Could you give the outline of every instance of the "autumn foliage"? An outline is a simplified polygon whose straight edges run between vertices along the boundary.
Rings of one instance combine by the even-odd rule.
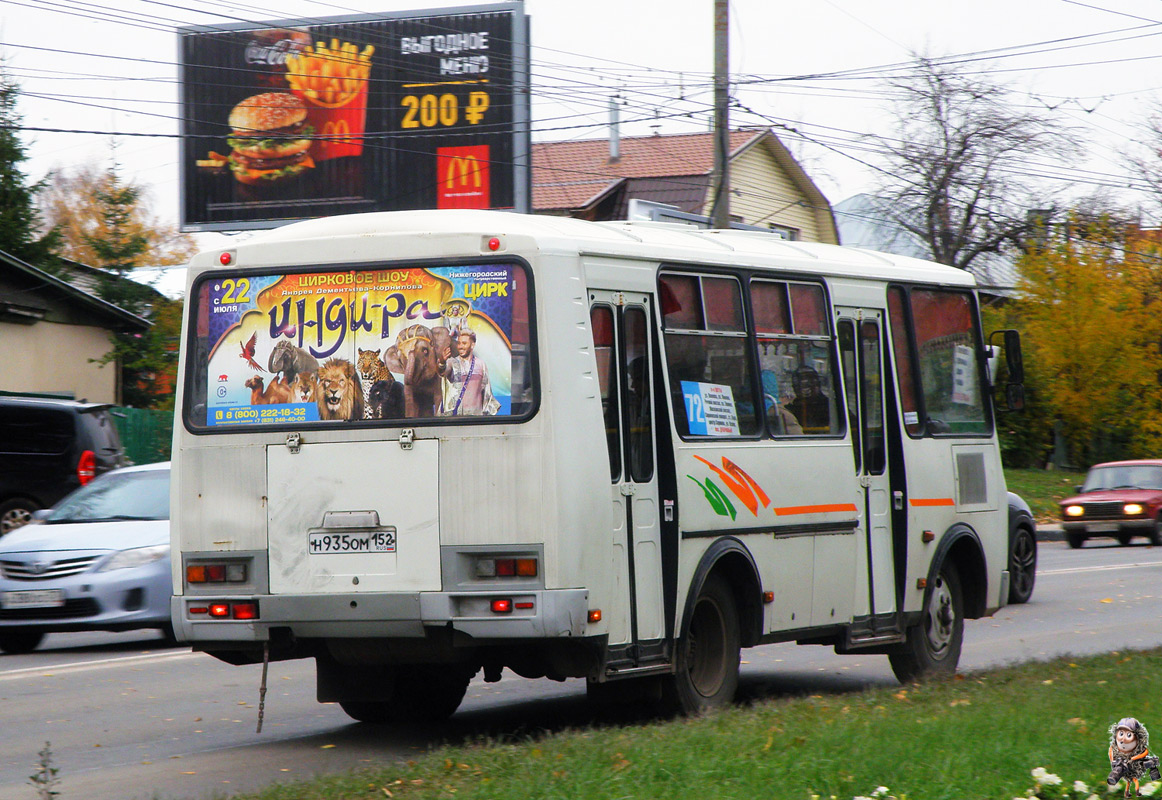
[[[1162,388],[1159,384],[1162,334],[1162,245],[1136,227],[1117,224],[1106,218],[1082,218],[1076,215],[1064,225],[1057,226],[1039,246],[1029,248],[1019,264],[1022,279],[1017,310],[1020,315],[1029,385],[1037,392],[1039,404],[1051,420],[1056,420],[1069,446],[1070,461],[1079,467],[1110,458],[1152,456],[1162,454]]]

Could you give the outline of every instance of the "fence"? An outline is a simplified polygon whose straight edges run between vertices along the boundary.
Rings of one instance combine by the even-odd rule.
[[[173,412],[148,409],[117,407],[112,412],[127,457],[133,464],[144,464],[170,460],[173,420]]]

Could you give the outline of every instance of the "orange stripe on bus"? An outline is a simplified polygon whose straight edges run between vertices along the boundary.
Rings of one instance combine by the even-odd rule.
[[[849,503],[836,504],[814,505],[774,508],[775,514],[779,516],[818,513],[841,512],[857,512],[856,505]]]
[[[923,499],[912,499],[909,501],[912,506],[924,507],[937,506],[954,506],[956,502],[951,498],[925,498]]]

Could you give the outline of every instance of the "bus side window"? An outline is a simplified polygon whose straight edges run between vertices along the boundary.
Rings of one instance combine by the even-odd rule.
[[[613,310],[610,306],[596,305],[591,308],[591,326],[593,335],[599,385],[609,458],[611,480],[617,481],[621,473],[621,453],[618,422],[620,411],[616,369]]]
[[[756,435],[761,431],[753,381],[754,371],[743,311],[740,285],[735,277],[685,274],[662,274],[659,279],[660,299],[665,331],[666,364],[670,382],[671,403],[679,434],[684,436],[725,438]]]
[[[816,435],[840,435],[846,430],[842,417],[843,404],[833,363],[832,342],[827,320],[826,304],[821,285],[780,281],[752,280],[750,287],[768,432],[773,436]]]

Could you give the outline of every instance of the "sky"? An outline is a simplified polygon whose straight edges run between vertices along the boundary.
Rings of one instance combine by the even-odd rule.
[[[959,0],[734,0],[730,5],[730,67],[737,106],[731,113],[732,125],[771,125],[833,204],[873,186],[875,155],[859,137],[867,133],[891,134],[883,76],[894,74],[918,52],[935,57],[959,56],[966,67],[1012,87],[1014,103],[1052,112],[1087,137],[1086,154],[1076,163],[1031,163],[1029,171],[1050,183],[1068,183],[1078,195],[1104,186],[1132,205],[1142,204],[1123,163],[1142,122],[1162,96],[1162,0]],[[30,180],[89,161],[105,166],[115,156],[124,176],[148,188],[150,207],[168,221],[179,222],[177,26],[452,7],[456,4],[375,0],[0,0],[0,51],[10,76],[19,84]],[[623,136],[708,130],[712,97],[713,0],[525,0],[531,22],[534,140],[607,137],[609,98],[619,97]],[[200,239],[209,247],[217,235],[203,234]]]

